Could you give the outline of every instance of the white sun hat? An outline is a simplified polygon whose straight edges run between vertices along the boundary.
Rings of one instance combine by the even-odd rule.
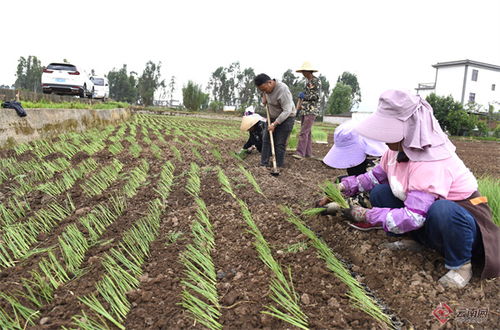
[[[314,69],[310,62],[307,61],[302,64],[302,67],[295,71],[298,72],[308,71],[312,72],[316,72],[319,70]]]

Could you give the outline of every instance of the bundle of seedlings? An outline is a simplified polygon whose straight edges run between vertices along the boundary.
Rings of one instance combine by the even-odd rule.
[[[336,203],[343,208],[349,208],[349,204],[347,202],[344,198],[341,192],[338,188],[338,186],[329,181],[325,181],[325,183],[324,184],[320,186],[331,202],[335,202]]]
[[[338,186],[329,181],[325,181],[320,187],[325,194],[331,202],[338,204],[342,208],[349,208],[349,205],[338,188]],[[325,207],[318,207],[314,208],[308,209],[302,212],[302,215],[307,216],[312,216],[325,213]]]

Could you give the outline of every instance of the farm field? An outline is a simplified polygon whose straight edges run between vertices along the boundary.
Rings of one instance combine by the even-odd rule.
[[[232,121],[140,114],[123,124],[79,133],[68,133],[49,140],[20,145],[0,152],[0,327],[16,329],[105,328],[140,329],[219,328],[233,329],[338,328],[373,329],[390,327],[408,329],[438,328],[442,325],[432,313],[442,302],[452,309],[488,310],[487,316],[478,324],[452,318],[444,326],[452,328],[500,328],[500,279],[480,281],[477,273],[464,290],[446,290],[436,282],[446,272],[441,256],[429,250],[418,252],[384,250],[379,247],[384,242],[397,240],[381,231],[362,232],[351,229],[341,217],[300,215],[321,197],[319,185],[344,173],[330,168],[315,159],[297,160],[287,155],[287,164],[278,177],[269,176],[269,169],[258,166],[260,154],[252,154],[243,161],[233,155],[246,141],[247,135],[239,131],[239,121]],[[477,177],[488,176],[500,180],[500,146],[498,142],[454,140],[458,154]],[[326,144],[313,144],[313,154],[325,156],[332,144],[333,128]]]

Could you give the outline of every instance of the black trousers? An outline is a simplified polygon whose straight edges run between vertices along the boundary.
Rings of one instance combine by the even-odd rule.
[[[273,134],[274,142],[275,149],[276,161],[278,167],[283,167],[284,163],[286,150],[286,146],[288,139],[293,127],[295,121],[295,117],[289,117],[282,123],[276,127]],[[267,125],[270,123],[266,123],[265,131],[263,137],[262,150],[261,157],[261,161],[260,165],[265,166],[269,165],[269,160],[271,156],[271,146],[268,128]]]

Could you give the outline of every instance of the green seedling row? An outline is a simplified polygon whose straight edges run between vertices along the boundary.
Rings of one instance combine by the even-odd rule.
[[[317,237],[315,233],[306,226],[289,208],[283,207],[282,211],[288,216],[287,220],[296,226],[299,230],[301,232],[308,237],[311,242],[311,245],[317,249],[319,257],[325,261],[328,269],[334,273],[338,278],[348,286],[350,290],[347,295],[352,299],[354,306],[363,311],[378,321],[385,327],[394,327],[390,317],[383,312],[383,308],[368,295],[362,286],[350,273],[346,266],[341,261],[336,258],[331,250],[325,242]]]
[[[193,237],[193,243],[188,245],[180,258],[180,262],[184,265],[185,271],[185,278],[180,282],[185,288],[182,293],[182,300],[181,305],[190,312],[191,317],[198,322],[210,329],[222,329],[222,325],[217,321],[221,314],[220,309],[219,299],[216,286],[217,282],[215,267],[212,260],[211,254],[215,246],[215,242],[214,235],[206,206],[202,199],[197,196],[195,200],[198,207],[197,218],[193,223],[191,229]]]
[[[273,256],[269,245],[253,220],[251,213],[245,202],[237,198],[233,191],[229,180],[222,170],[218,167],[218,177],[223,190],[233,197],[240,205],[242,215],[249,228],[249,232],[255,237],[255,247],[258,253],[260,260],[270,269],[273,274],[270,284],[271,298],[278,306],[265,306],[266,310],[262,312],[302,329],[308,329],[307,315],[301,309],[299,303],[299,297],[294,288],[290,268],[288,271],[288,279],[284,274],[282,268]]]
[[[96,293],[77,298],[83,303],[95,314],[97,318],[90,318],[83,310],[81,315],[76,315],[72,317],[75,326],[85,329],[93,329],[97,324],[107,329],[106,320],[121,329],[125,329],[121,323],[125,318],[130,309],[130,304],[127,299],[126,293],[139,286],[138,278],[142,273],[141,267],[148,255],[150,244],[157,238],[160,222],[160,215],[166,207],[165,202],[171,189],[174,177],[173,172],[175,167],[168,161],[163,167],[160,176],[160,182],[156,190],[161,197],[149,202],[148,215],[136,222],[131,229],[124,234],[117,248],[113,248],[103,258],[103,265],[106,271],[101,280],[96,283]],[[101,300],[106,302],[110,307],[110,311],[103,307]]]

